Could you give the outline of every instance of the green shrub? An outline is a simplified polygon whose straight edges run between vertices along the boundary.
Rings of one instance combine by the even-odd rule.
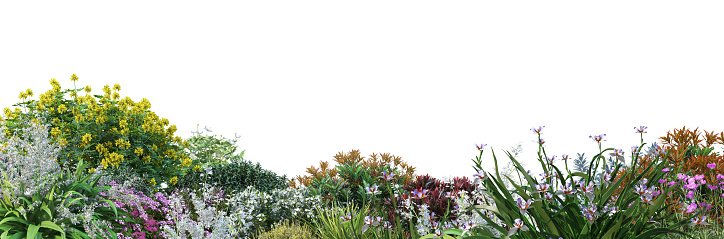
[[[244,160],[239,160],[226,164],[215,166],[217,167],[205,166],[200,170],[190,172],[180,179],[178,183],[175,187],[180,188],[190,188],[196,190],[200,188],[202,183],[220,187],[225,191],[230,193],[233,191],[240,192],[244,190],[250,185],[262,192],[268,193],[276,189],[284,189],[288,187],[286,175],[280,177],[272,171],[262,168],[259,163],[254,164],[250,161]]]
[[[266,232],[262,232],[258,234],[257,238],[260,239],[309,239],[316,238],[310,228],[295,222],[296,223],[291,223],[288,221],[284,221],[286,222],[275,225],[272,230]]]
[[[107,85],[103,88],[104,95],[90,95],[91,87],[62,90],[58,81],[53,78],[50,82],[53,88],[40,96],[38,100],[28,100],[34,93],[29,89],[20,93],[21,102],[15,105],[23,108],[17,108],[13,111],[6,107],[4,111],[6,118],[2,120],[8,129],[4,133],[9,136],[18,129],[23,128],[22,119],[45,118],[51,126],[49,130],[53,140],[64,147],[58,157],[58,164],[73,166],[81,159],[89,165],[91,173],[97,165],[101,165],[109,172],[117,174],[134,173],[156,188],[166,182],[171,186],[190,168],[194,168],[191,159],[181,149],[180,145],[184,144],[182,138],[173,135],[177,129],[175,125],[170,125],[168,120],[157,116],[154,112],[149,110],[151,103],[145,98],[138,102],[134,102],[128,97],[121,99],[119,92],[121,88],[117,83],[112,89]],[[78,78],[74,73],[71,78],[75,85]],[[78,95],[80,91],[85,91],[85,96]],[[67,93],[70,99],[64,99]]]
[[[243,157],[245,150],[236,155],[234,154],[237,150],[236,139],[228,139],[222,136],[212,135],[202,135],[200,131],[198,131],[198,124],[197,126],[197,131],[192,131],[195,135],[187,140],[188,146],[184,147],[184,151],[188,153],[193,162],[202,166],[217,166],[243,159]],[[205,131],[212,132],[205,127]]]

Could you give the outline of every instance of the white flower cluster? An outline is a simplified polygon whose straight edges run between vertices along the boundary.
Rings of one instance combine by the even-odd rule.
[[[321,204],[321,197],[317,196],[310,196],[309,190],[305,187],[297,188],[276,189],[269,193],[265,193],[258,190],[250,185],[247,189],[230,197],[227,202],[230,212],[237,216],[237,223],[239,224],[240,236],[250,236],[260,229],[264,230],[269,229],[270,225],[292,218],[310,220],[314,217],[314,207]]]
[[[227,216],[225,211],[218,210],[214,205],[208,205],[208,202],[219,202],[218,194],[213,187],[210,189],[205,185],[202,190],[202,196],[198,197],[195,193],[189,193],[196,213],[198,217],[195,221],[191,219],[192,210],[184,203],[184,199],[179,192],[172,193],[168,198],[170,210],[167,215],[167,219],[173,221],[175,225],[166,225],[162,226],[162,235],[166,238],[191,238],[195,239],[208,238],[220,239],[227,238],[233,238],[237,236],[238,232],[236,228],[236,217],[232,215]]]

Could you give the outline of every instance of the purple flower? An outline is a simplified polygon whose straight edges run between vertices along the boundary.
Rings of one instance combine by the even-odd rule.
[[[541,138],[540,138],[538,142],[541,146],[542,145],[545,143],[545,140]]]
[[[715,186],[707,185],[707,187],[711,190],[715,190],[719,187]]]
[[[371,194],[375,194],[377,191],[379,187],[379,185],[375,185],[372,187],[367,187],[363,188],[365,189],[367,193]]]
[[[647,126],[641,126],[639,127],[634,127],[634,129],[635,129],[637,133],[648,133],[646,132]]]
[[[714,163],[710,163],[712,164],[707,164],[707,167],[710,169],[714,169],[716,166],[716,164]]]
[[[604,136],[606,136],[606,134],[601,134],[603,135],[592,136],[590,136],[588,137],[599,143],[602,141]]]
[[[662,179],[658,180],[658,183],[663,184],[667,182],[667,179]]]
[[[547,156],[546,158],[546,162],[547,160],[548,164],[553,164],[554,161],[556,156],[554,154],[553,156],[549,158]]]
[[[540,133],[545,126],[540,126],[537,128],[532,128],[530,129],[536,133],[536,134],[540,134]]]
[[[392,180],[395,175],[393,172],[389,173],[388,173],[385,171],[383,171],[382,174],[383,178],[387,181],[388,181]]]
[[[670,171],[672,171],[668,168],[664,168],[663,170],[662,168],[662,172],[666,173]]]
[[[487,144],[483,144],[477,145],[476,143],[476,147],[479,151],[483,151],[484,147],[488,145]]]

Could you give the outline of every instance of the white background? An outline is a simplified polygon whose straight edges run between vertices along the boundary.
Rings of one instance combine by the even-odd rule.
[[[89,84],[98,95],[104,85],[121,84],[121,97],[130,96],[134,101],[149,98],[153,111],[179,127],[179,135],[187,139],[198,123],[229,139],[239,134],[238,148],[246,151],[246,158],[280,174],[298,175],[321,160],[332,162],[334,154],[359,149],[363,155],[389,152],[417,167],[418,173],[436,176],[472,176],[471,160],[478,154],[474,144],[489,144],[484,157],[487,169],[493,169],[491,146],[503,165],[507,160],[502,153],[521,141],[523,148],[522,160],[535,172],[541,172],[536,159],[536,135],[529,129],[544,124],[543,138],[549,155],[585,153],[588,160],[599,150],[589,135],[607,134],[604,147],[622,148],[627,154],[640,140],[633,128],[642,125],[650,127],[643,140],[650,144],[669,131],[685,126],[719,132],[724,130],[721,111],[724,56],[724,5],[719,1],[608,1],[595,3],[572,1],[271,1],[124,1],[116,4],[105,1],[64,1],[0,3],[0,109],[19,102],[17,93],[31,87],[37,96],[50,89],[49,79],[58,78],[64,89],[74,87],[69,78],[73,72],[79,76],[78,88]]]

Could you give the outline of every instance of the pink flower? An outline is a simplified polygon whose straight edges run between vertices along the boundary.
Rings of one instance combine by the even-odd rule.
[[[687,195],[685,196],[690,199],[693,198],[694,194],[695,194],[694,191],[688,191]]]
[[[708,185],[706,186],[710,188],[710,190],[714,190],[718,188],[719,187],[715,186]]]
[[[707,164],[707,167],[710,169],[714,169],[716,166],[716,164],[714,163],[710,163],[712,164]]]
[[[691,203],[693,204],[690,204],[687,208],[686,212],[689,213],[693,212],[697,207],[696,203]]]
[[[661,171],[665,173],[666,173],[672,170],[668,169],[670,168],[665,168]]]
[[[658,180],[658,183],[662,184],[667,183],[667,179],[662,179]]]
[[[679,180],[683,180],[687,178],[687,175],[679,173],[677,176],[678,181]]]

